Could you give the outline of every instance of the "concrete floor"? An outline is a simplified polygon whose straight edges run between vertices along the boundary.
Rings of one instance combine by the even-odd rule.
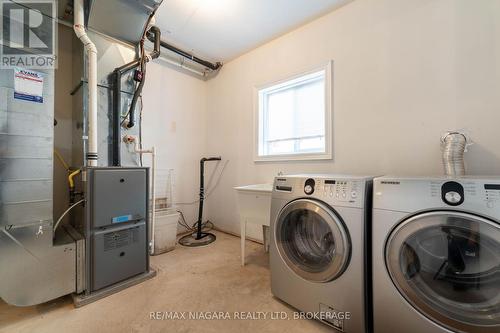
[[[247,240],[247,266],[240,267],[240,238],[218,232],[216,243],[204,248],[186,248],[178,245],[174,251],[158,256],[152,257],[151,264],[159,272],[156,277],[126,290],[78,309],[74,308],[70,297],[64,297],[42,305],[24,308],[18,308],[7,305],[0,300],[0,332],[120,332],[288,332],[332,332],[327,326],[313,320],[293,320],[293,309],[272,296],[270,288],[269,260],[261,245]],[[229,312],[233,320],[197,320],[193,319],[161,320],[150,319],[152,312]],[[258,312],[265,312],[269,317],[271,312],[286,312],[289,319],[266,319],[240,320],[234,319],[234,312]]]

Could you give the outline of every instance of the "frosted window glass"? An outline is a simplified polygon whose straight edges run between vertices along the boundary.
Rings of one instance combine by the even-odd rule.
[[[262,126],[259,151],[260,155],[271,155],[313,153],[322,153],[326,152],[325,139],[325,121],[326,117],[325,98],[325,70],[312,74],[267,88],[259,92],[260,104],[262,108],[261,113],[261,126]]]

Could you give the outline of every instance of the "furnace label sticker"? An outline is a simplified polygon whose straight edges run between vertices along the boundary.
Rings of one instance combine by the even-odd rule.
[[[43,103],[43,92],[44,78],[42,73],[37,72],[20,68],[14,68],[14,98],[17,99],[39,103]]]
[[[122,216],[113,217],[112,219],[112,223],[120,223],[127,222],[133,220],[133,216],[131,215],[124,215]]]

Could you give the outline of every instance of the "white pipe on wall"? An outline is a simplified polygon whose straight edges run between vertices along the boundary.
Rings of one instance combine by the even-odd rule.
[[[150,226],[151,237],[150,242],[150,253],[153,254],[154,252],[155,225],[156,213],[155,214],[156,208],[156,192],[155,188],[156,168],[156,150],[154,146],[150,149],[140,149],[138,141],[135,137],[134,140],[134,152],[140,154],[151,154],[152,162],[152,171],[151,184],[152,208]]]
[[[86,32],[84,22],[84,7],[83,0],[74,0],[74,23],[73,28],[76,35],[81,41],[83,44],[87,54],[88,64],[88,87],[89,91],[88,98],[88,119],[89,123],[88,130],[88,149],[86,158],[88,166],[97,166],[98,155],[97,142],[97,50],[94,43],[91,41]]]

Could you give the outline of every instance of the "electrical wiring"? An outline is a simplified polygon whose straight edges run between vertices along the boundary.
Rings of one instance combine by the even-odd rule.
[[[86,199],[81,199],[81,200],[77,202],[68,208],[59,218],[55,224],[53,229],[55,232],[57,228],[63,219],[69,211],[78,205],[84,202],[85,200]]]
[[[183,212],[180,210],[175,210],[180,214],[181,218],[181,221],[179,221],[179,225],[180,225],[186,229],[189,230],[191,230],[191,228],[187,223],[184,216]]]
[[[187,230],[191,232],[195,232],[197,228],[197,221],[190,226],[186,221],[184,214],[180,209],[175,210],[181,215],[181,221],[179,221],[179,225],[180,225]],[[205,196],[206,200],[213,192],[216,189],[220,182],[225,169],[229,162],[229,160],[226,160],[213,187],[209,190]],[[214,224],[209,220],[201,223],[203,232],[208,232],[214,228]],[[200,202],[199,198],[198,200],[191,202],[184,203],[180,202],[173,203],[179,205],[192,205]]]
[[[140,63],[139,62],[140,69],[142,76],[140,82],[134,85],[134,93],[130,107],[126,114],[122,116],[122,120],[120,125],[123,126],[131,113],[133,108],[135,108],[136,102],[138,98],[142,98],[141,91],[142,93],[142,88],[144,84],[146,76],[146,63],[148,58],[146,54],[144,46],[147,30],[146,28],[139,43]],[[153,16],[151,15],[148,21],[147,27]],[[135,121],[131,118],[131,122]],[[142,104],[142,99],[141,102]]]
[[[127,120],[130,114],[131,110],[129,109],[126,114],[121,116],[122,120],[120,124],[120,126],[123,126]],[[135,92],[138,88],[138,84],[134,84],[134,90]],[[143,72],[143,80],[145,77],[145,72]],[[142,95],[140,95],[141,100],[142,99]]]
[[[197,222],[193,223],[192,227],[187,223],[183,213],[181,210],[175,210],[180,214],[181,218],[181,221],[179,221],[179,224],[187,230],[193,232],[195,232],[197,228],[196,229]],[[208,220],[202,223],[202,229],[204,232],[208,232],[214,228],[214,224],[210,221]]]

